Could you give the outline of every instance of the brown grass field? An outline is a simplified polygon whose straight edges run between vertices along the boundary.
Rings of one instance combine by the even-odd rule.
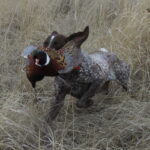
[[[71,0],[0,0],[0,150],[150,150],[150,13],[145,9],[150,8],[150,0]],[[30,44],[41,45],[43,41],[51,32],[55,30],[66,35],[82,30],[88,24],[90,28],[90,33],[89,37],[82,47],[86,51],[90,52],[95,51],[101,47],[104,47],[116,53],[119,57],[129,63],[131,67],[131,72],[132,94],[127,93],[119,86],[114,83],[111,84],[110,91],[107,96],[101,93],[94,97],[94,105],[87,109],[78,109],[75,104],[76,99],[67,95],[65,105],[52,125],[46,124],[46,116],[50,107],[50,102],[53,98],[53,78],[49,77],[38,83],[37,87],[39,102],[33,105],[34,96],[34,92],[23,71],[25,60],[20,56],[23,49]]]

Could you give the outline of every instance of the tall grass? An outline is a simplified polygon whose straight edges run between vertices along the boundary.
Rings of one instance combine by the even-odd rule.
[[[84,1],[76,0],[19,0],[0,0],[0,149],[15,150],[45,150],[49,149],[58,150],[121,150],[149,150],[150,136],[150,112],[149,110],[150,104],[149,100],[150,94],[150,14],[145,10],[150,7],[150,0],[88,0]],[[107,96],[101,94],[94,96],[95,105],[86,110],[78,109],[74,106],[75,99],[68,96],[66,99],[65,105],[54,124],[48,125],[45,120],[50,106],[50,102],[53,98],[53,78],[46,78],[37,84],[39,103],[33,105],[34,93],[22,69],[25,62],[20,56],[23,48],[30,44],[41,45],[43,41],[52,31],[56,30],[65,35],[82,30],[88,24],[90,28],[90,34],[88,39],[82,46],[84,50],[90,52],[95,51],[101,47],[104,47],[116,53],[122,59],[126,60],[131,65],[131,78],[133,93],[132,95],[124,92],[117,86],[112,85],[110,89],[110,94]]]

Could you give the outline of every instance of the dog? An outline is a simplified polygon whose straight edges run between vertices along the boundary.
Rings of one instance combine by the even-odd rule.
[[[77,70],[74,70],[70,72],[65,74],[61,74],[56,77],[54,82],[55,88],[55,98],[53,102],[52,103],[49,113],[48,122],[54,120],[63,106],[65,97],[68,94],[78,99],[76,105],[81,108],[86,108],[92,105],[93,103],[92,97],[103,88],[107,90],[109,85],[110,80],[111,81],[115,81],[118,83],[127,91],[129,90],[129,81],[130,69],[128,64],[122,60],[121,60],[113,53],[104,48],[103,48],[98,51],[94,53],[88,53],[86,52],[81,50],[81,54],[82,60]],[[74,33],[67,37],[58,33],[59,32],[54,32],[44,41],[43,46],[46,47],[58,50],[62,47],[69,41],[73,40],[77,40],[81,43],[75,48],[81,49],[81,44],[88,38],[89,32],[89,28],[88,26],[81,32]],[[82,40],[83,38],[84,36],[84,40]]]

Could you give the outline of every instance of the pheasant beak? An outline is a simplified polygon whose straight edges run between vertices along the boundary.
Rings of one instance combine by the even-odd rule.
[[[40,67],[42,66],[39,64],[39,62],[40,60],[36,58],[35,61],[35,65],[36,65]]]
[[[50,62],[50,58],[46,52],[46,60],[45,64],[41,65],[40,63],[40,59],[38,58],[35,59],[35,65],[40,66],[38,67],[47,66]]]
[[[35,60],[35,64],[39,64],[39,59],[36,58]]]

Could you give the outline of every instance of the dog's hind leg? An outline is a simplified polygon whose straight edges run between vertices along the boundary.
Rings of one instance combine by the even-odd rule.
[[[114,68],[116,77],[116,81],[121,85],[122,85],[123,89],[127,90],[125,91],[130,91],[130,86],[129,79],[130,73],[130,69],[129,65],[125,63],[125,62],[120,60],[119,62],[114,65]]]

